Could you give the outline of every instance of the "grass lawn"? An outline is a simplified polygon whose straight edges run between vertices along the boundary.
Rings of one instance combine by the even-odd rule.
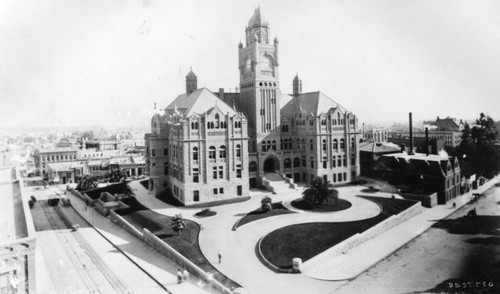
[[[128,209],[119,209],[115,211],[126,220],[140,230],[146,228],[195,264],[207,272],[214,273],[214,278],[231,289],[232,287],[236,288],[241,286],[228,278],[211,265],[202,253],[199,246],[198,239],[200,228],[198,224],[190,220],[184,219],[186,227],[181,236],[178,236],[171,228],[171,223],[172,217],[159,214],[145,207],[134,198],[127,198],[124,202],[131,207]]]
[[[314,206],[309,203],[301,198],[293,201],[291,203],[292,206],[298,209],[309,211],[318,212],[331,212],[344,210],[349,208],[353,205],[348,201],[343,199],[338,199],[336,204],[334,205],[326,204],[316,205]]]
[[[273,203],[271,204],[272,208],[272,210],[266,213],[261,210],[261,208],[255,210],[248,213],[243,217],[236,222],[233,226],[233,230],[235,230],[239,227],[254,221],[274,216],[279,215],[294,213],[296,212],[294,212],[289,210],[284,207],[281,202],[277,202],[279,203]]]
[[[222,205],[243,202],[249,200],[250,198],[249,196],[243,197],[245,196],[240,196],[232,198],[225,200],[221,200],[209,202],[199,203],[189,205],[185,205],[178,200],[178,199],[174,197],[169,189],[165,189],[165,190],[155,197],[160,200],[168,204],[179,207],[194,208],[207,208]],[[142,183],[142,181],[141,184],[146,185]]]
[[[292,259],[298,257],[305,261],[332,247],[353,235],[364,231],[393,215],[405,210],[415,204],[416,201],[365,196],[360,196],[376,203],[381,206],[382,210],[380,214],[374,217],[367,219],[358,221],[337,223],[320,222],[316,223],[309,223],[287,226],[274,231],[265,236],[262,240],[260,248],[263,256],[271,263],[277,267],[285,270],[292,268]]]

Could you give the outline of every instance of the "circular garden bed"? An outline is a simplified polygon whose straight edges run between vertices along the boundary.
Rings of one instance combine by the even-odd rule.
[[[353,205],[348,201],[343,199],[337,199],[337,200],[335,204],[327,204],[313,205],[301,198],[293,201],[291,203],[292,206],[298,209],[303,210],[315,212],[331,212],[344,210],[349,208]]]

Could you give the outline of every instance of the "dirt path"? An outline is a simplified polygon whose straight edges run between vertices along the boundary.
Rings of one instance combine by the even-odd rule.
[[[500,187],[494,187],[487,191],[478,203],[467,205],[447,218],[437,223],[423,234],[349,283],[337,289],[334,293],[452,293],[460,292],[473,293],[500,293],[500,203]],[[478,214],[478,218],[469,218],[465,215],[475,207]]]

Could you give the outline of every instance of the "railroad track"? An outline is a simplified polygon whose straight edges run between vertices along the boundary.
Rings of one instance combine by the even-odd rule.
[[[46,201],[41,202],[40,204],[46,216],[52,229],[57,230],[56,235],[59,242],[66,252],[75,268],[81,269],[77,271],[81,280],[85,285],[89,293],[103,293],[99,286],[107,282],[117,293],[131,293],[126,286],[120,280],[109,268],[91,247],[85,239],[80,235],[78,231],[70,231],[67,229],[72,229],[71,224],[64,215],[59,207],[50,207]]]

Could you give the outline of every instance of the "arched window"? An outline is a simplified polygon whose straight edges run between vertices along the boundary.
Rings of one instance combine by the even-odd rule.
[[[215,128],[220,128],[220,119],[219,114],[215,114]]]
[[[210,146],[209,149],[209,159],[215,159],[216,157],[216,148],[214,146]]]
[[[272,148],[275,152],[276,150],[276,142],[274,139],[272,142]]]
[[[262,152],[265,152],[266,150],[266,142],[264,141],[261,143],[262,147]]]
[[[195,124],[193,121],[191,124],[191,129],[195,129]]]
[[[340,150],[343,150],[341,151],[345,150],[345,141],[342,137],[342,139],[340,139]]]
[[[210,124],[210,122],[207,122],[207,129],[211,129]]]
[[[192,156],[193,156],[193,160],[198,160],[198,147],[193,147]]]
[[[271,149],[271,141],[267,141],[267,146],[266,151]]]
[[[288,158],[287,157],[284,161],[284,168],[291,168],[291,160]]]
[[[210,122],[210,128],[213,129],[214,127],[214,122]]]
[[[335,139],[333,141],[333,148],[334,152],[337,152],[338,150],[338,141],[339,140]]]
[[[236,145],[236,157],[241,157],[241,147],[238,143],[238,145]]]
[[[222,145],[221,144],[219,151],[219,158],[226,158],[226,146]]]
[[[300,160],[297,156],[295,159],[294,157],[293,166],[296,167],[300,167]]]
[[[251,161],[249,164],[249,171],[252,172],[256,172],[257,170],[257,163],[255,161]]]

